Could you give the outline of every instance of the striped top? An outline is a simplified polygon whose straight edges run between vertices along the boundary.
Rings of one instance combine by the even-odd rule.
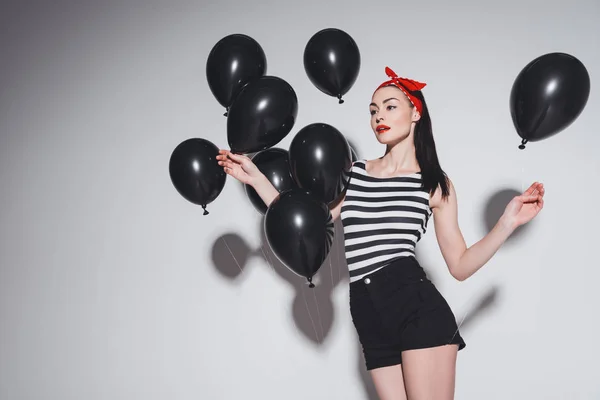
[[[406,174],[388,178],[371,177],[366,170],[366,161],[360,159],[352,166],[350,181],[340,215],[344,230],[345,251],[351,283],[384,267],[394,260],[403,257],[414,257],[416,244],[426,231],[428,221],[432,213],[429,203],[429,193],[421,188],[421,172]]]

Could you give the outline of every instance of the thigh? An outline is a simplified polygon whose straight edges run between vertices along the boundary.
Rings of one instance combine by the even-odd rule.
[[[403,351],[402,355],[404,383],[407,395],[409,400],[454,400],[455,376],[458,345],[451,344],[429,348]]]
[[[396,365],[374,369],[370,371],[378,396],[380,400],[407,400],[406,390],[405,390],[402,366],[399,364]]]

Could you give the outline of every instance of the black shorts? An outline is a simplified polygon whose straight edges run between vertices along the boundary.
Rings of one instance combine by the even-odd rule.
[[[459,332],[455,317],[447,302],[434,285],[427,277],[425,272],[414,257],[404,257],[394,261],[389,265],[350,284],[350,311],[362,346],[367,368],[369,370],[386,366],[401,364],[403,351],[407,350],[427,348],[457,343],[459,351],[463,349],[466,345]]]

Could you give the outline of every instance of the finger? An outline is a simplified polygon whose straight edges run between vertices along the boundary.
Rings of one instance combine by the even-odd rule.
[[[530,203],[537,202],[537,201],[542,198],[538,195],[524,195],[520,196],[522,202],[525,203]]]
[[[531,195],[533,193],[537,186],[537,182],[535,182],[522,194],[527,195]]]
[[[232,161],[232,160],[226,158],[218,162],[218,164],[224,166],[228,166],[228,167],[232,168],[237,165],[240,165],[237,163]]]
[[[225,168],[233,169],[233,164],[231,162],[225,161],[219,161],[218,164],[219,165]]]
[[[224,167],[229,169],[234,170],[236,166],[238,165],[230,161],[227,161],[223,163]]]
[[[246,156],[234,154],[234,153],[229,152],[228,155],[228,157],[232,160],[237,162],[243,165],[243,163],[249,160]]]
[[[225,173],[226,173],[233,176],[235,174],[235,170],[233,168],[229,167],[224,167],[224,169]]]

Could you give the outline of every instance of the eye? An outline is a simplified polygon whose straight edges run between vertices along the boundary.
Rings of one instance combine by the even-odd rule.
[[[370,109],[370,114],[371,116],[375,114],[376,112],[376,110],[372,109],[371,111]]]
[[[388,107],[387,105],[387,110],[392,110],[396,108],[396,106],[390,105]]]

